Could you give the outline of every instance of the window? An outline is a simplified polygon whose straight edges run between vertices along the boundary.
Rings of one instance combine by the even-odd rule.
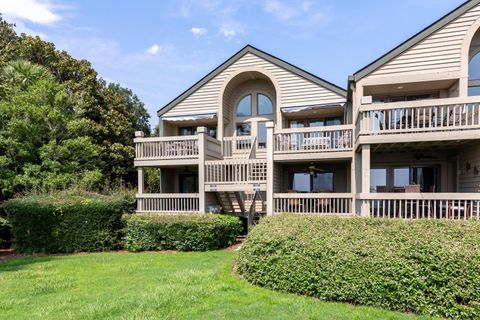
[[[400,168],[394,168],[393,172],[394,174],[393,184],[394,188],[404,188],[405,186],[410,184],[409,173],[409,168],[407,167],[404,167]]]
[[[305,126],[305,125],[304,121],[292,120],[290,122],[290,128],[304,128]]]
[[[240,123],[238,124],[237,125],[237,136],[250,136],[251,134],[251,125],[248,123]]]
[[[310,192],[310,174],[308,173],[293,173],[292,182],[292,190],[294,190],[298,192]]]
[[[270,98],[263,94],[258,94],[257,97],[258,101],[257,103],[258,115],[268,115],[273,114],[273,105],[270,99]]]
[[[179,135],[182,136],[192,135],[196,134],[196,127],[195,129],[192,127],[180,127],[179,130]]]
[[[316,127],[330,126],[335,125],[341,125],[342,123],[342,118],[340,117],[333,117],[331,118],[322,118],[318,119],[302,120],[290,120],[289,123],[289,127],[292,128]]]
[[[309,120],[311,121],[307,121],[307,126],[310,127],[321,127],[325,125],[325,121],[323,120]]]
[[[180,193],[197,193],[198,191],[198,175],[196,174],[183,174],[179,176],[180,180],[180,184],[179,185],[180,189]]]
[[[413,183],[419,185],[422,192],[436,192],[438,187],[439,167],[413,167],[411,170],[411,179]]]
[[[241,99],[237,106],[237,111],[236,115],[239,117],[251,116],[252,114],[252,100],[251,95],[247,95]]]
[[[258,122],[258,130],[257,134],[258,140],[258,146],[261,147],[265,148],[266,147],[267,133],[266,122]]]
[[[197,133],[197,128],[199,127],[194,126],[190,126],[188,127],[179,127],[178,131],[180,136],[196,135]],[[211,137],[216,139],[217,135],[217,127],[215,126],[207,126],[207,134]]]
[[[333,172],[324,172],[320,173],[315,173],[312,177],[312,189],[311,187],[312,192],[333,192],[334,190],[334,176]]]
[[[298,192],[312,193],[333,192],[334,190],[334,172],[324,172],[316,173],[312,174],[304,172],[293,172],[291,178],[291,189]]]
[[[477,53],[470,61],[469,66],[469,73],[468,90],[468,94],[469,96],[473,96],[480,95],[480,54]]]
[[[374,168],[376,169],[371,169],[370,192],[387,192],[387,169],[385,168]]]
[[[439,175],[440,166],[418,166],[420,167],[412,166],[407,167],[401,166],[388,166],[390,167],[378,168],[372,168],[371,171],[370,192],[405,192],[405,186],[415,184],[420,186],[421,192],[436,192],[440,191],[439,189],[440,173]]]

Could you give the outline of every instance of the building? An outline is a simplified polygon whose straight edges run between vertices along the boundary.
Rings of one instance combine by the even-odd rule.
[[[480,0],[467,2],[350,77],[347,91],[271,55],[250,46],[245,47],[159,111],[160,137],[146,138],[137,131],[135,165],[138,169],[138,212],[219,212],[247,217],[250,221],[261,215],[287,212],[338,215],[355,215],[396,218],[422,218],[479,219],[480,210],[480,54]],[[144,191],[144,170],[147,166],[160,170],[160,180],[153,194]]]

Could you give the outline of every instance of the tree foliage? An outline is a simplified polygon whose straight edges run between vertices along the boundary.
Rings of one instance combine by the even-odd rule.
[[[88,61],[74,59],[67,52],[56,50],[54,44],[24,34],[16,35],[11,26],[0,17],[0,195],[0,199],[5,199],[15,193],[34,188],[59,189],[76,184],[95,189],[114,184],[131,184],[136,180],[133,165],[134,149],[133,140],[134,132],[140,130],[149,133],[148,114],[143,104],[132,91],[117,84],[107,83],[101,79]]]

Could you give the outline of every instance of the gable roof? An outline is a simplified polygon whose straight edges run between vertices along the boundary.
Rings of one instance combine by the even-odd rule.
[[[158,117],[168,111],[176,105],[201,87],[206,83],[222,72],[247,53],[251,53],[269,62],[285,69],[295,74],[304,78],[344,97],[347,95],[347,91],[344,89],[334,84],[312,74],[287,62],[250,45],[247,45],[224,62],[177,97],[171,101],[159,110],[157,112]]]
[[[357,81],[363,78],[401,54],[422,41],[469,10],[479,4],[480,0],[469,0],[447,14],[408,39],[379,58],[356,72],[351,76],[349,76],[349,81]]]

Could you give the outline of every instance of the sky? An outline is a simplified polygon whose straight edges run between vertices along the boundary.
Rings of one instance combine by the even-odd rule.
[[[349,76],[461,4],[464,0],[370,0],[366,1],[348,0],[163,0],[100,0],[65,1],[57,0],[0,0],[0,12],[5,20],[16,24],[16,31],[39,36],[44,40],[54,43],[58,49],[65,50],[76,58],[89,60],[102,78],[110,82],[116,82],[131,89],[145,104],[151,116],[150,123],[155,126],[158,122],[155,112],[246,45],[250,44],[333,83],[345,88]]]

